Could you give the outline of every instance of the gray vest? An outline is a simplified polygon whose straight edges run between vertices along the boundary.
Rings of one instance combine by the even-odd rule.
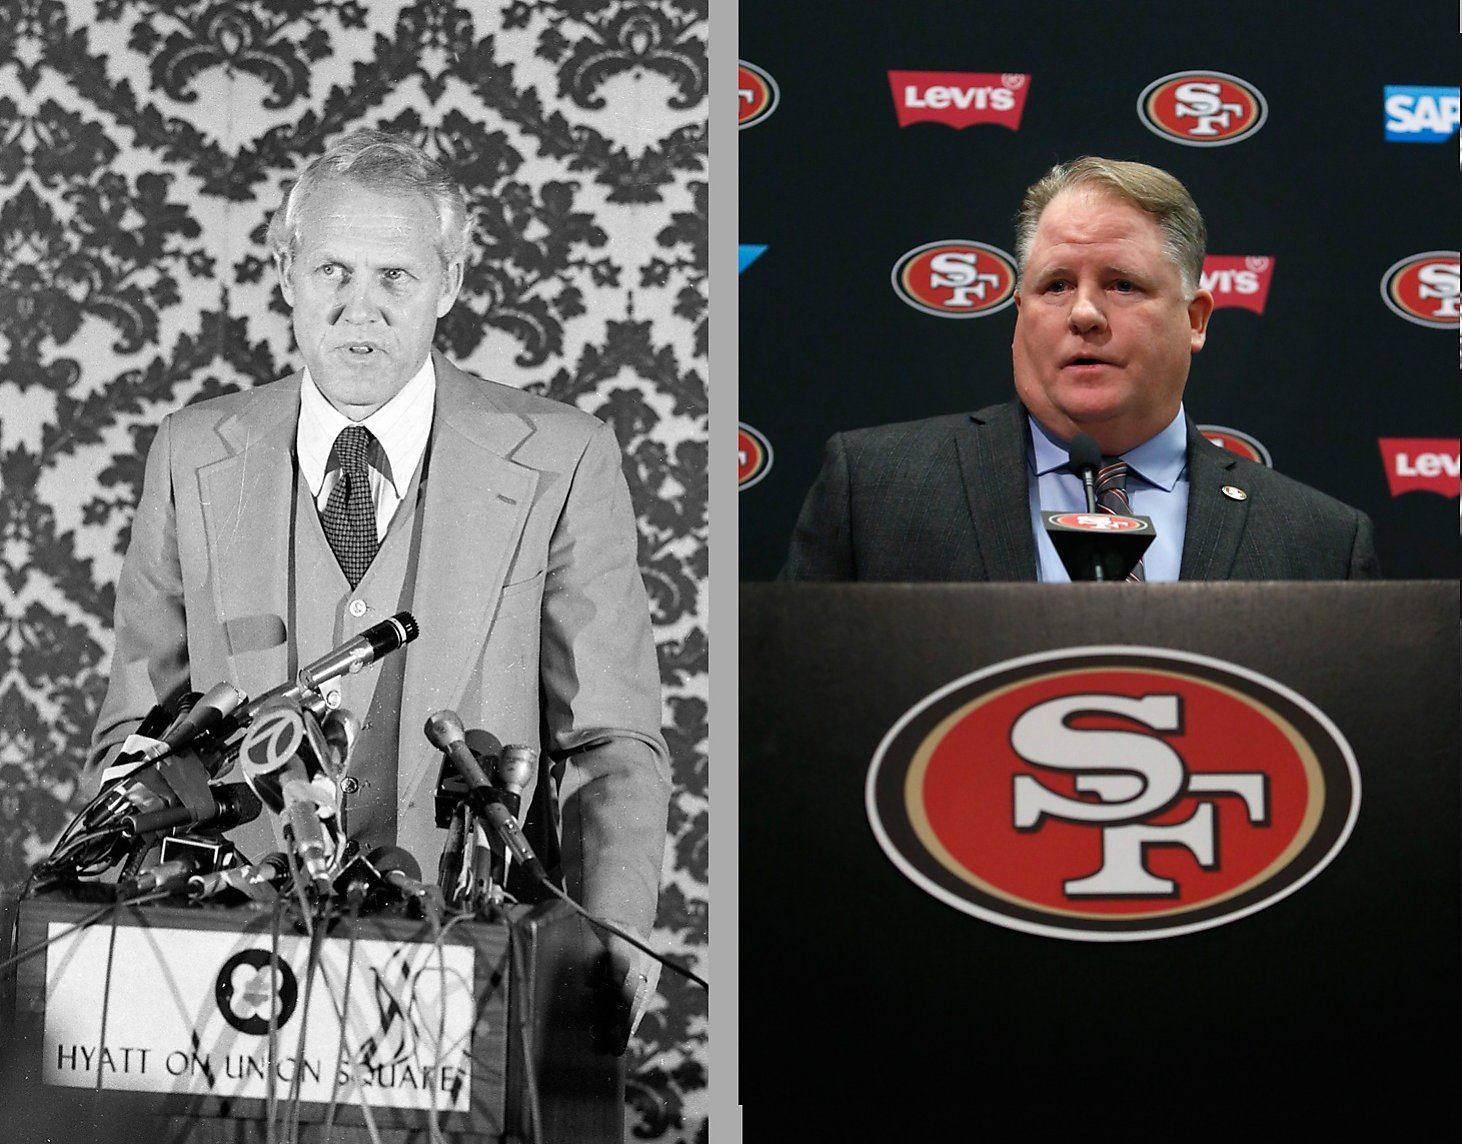
[[[422,473],[427,464],[424,457],[396,511],[373,562],[356,588],[352,591],[326,539],[315,504],[304,481],[296,478],[297,494],[293,521],[290,578],[290,673],[401,610],[409,611],[414,594],[419,547]],[[324,690],[338,692],[339,706],[356,716],[361,729],[349,761],[343,811],[347,836],[358,841],[364,854],[377,846],[396,844],[399,722],[405,657],[400,650],[359,671],[326,683]]]

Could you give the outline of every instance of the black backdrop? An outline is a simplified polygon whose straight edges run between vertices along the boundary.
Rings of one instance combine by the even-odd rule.
[[[1013,253],[1013,216],[1025,187],[1053,163],[1089,153],[1148,162],[1171,171],[1189,187],[1209,224],[1209,255],[1268,257],[1272,267],[1265,311],[1220,307],[1189,379],[1185,406],[1197,422],[1246,432],[1267,448],[1275,468],[1369,512],[1387,576],[1454,578],[1460,573],[1456,476],[1393,496],[1379,439],[1443,439],[1444,466],[1455,468],[1459,428],[1457,321],[1431,327],[1404,319],[1384,304],[1380,284],[1391,266],[1418,253],[1459,250],[1458,149],[1455,123],[1439,143],[1386,141],[1385,88],[1403,85],[1457,88],[1457,8],[1451,0],[1389,8],[1315,3],[1276,6],[1116,4],[1091,7],[1043,2],[961,4],[924,0],[843,8],[741,0],[739,56],[773,77],[779,98],[770,114],[739,132],[739,243],[767,247],[740,275],[740,419],[770,445],[770,466],[740,494],[740,573],[746,581],[775,577],[826,437],[839,430],[979,407],[1009,397],[1013,309],[955,321],[918,311],[895,294],[889,275],[902,255],[934,240],[965,239]],[[1264,95],[1268,114],[1261,129],[1229,145],[1197,148],[1158,135],[1138,118],[1138,95],[1164,75],[1209,69],[1239,78]],[[899,127],[888,72],[936,71],[1027,75],[1019,130],[983,122],[957,130],[931,121]]]

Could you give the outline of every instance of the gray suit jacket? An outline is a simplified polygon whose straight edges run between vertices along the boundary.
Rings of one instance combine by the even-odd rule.
[[[667,826],[669,767],[662,731],[659,675],[637,550],[637,535],[617,442],[609,426],[572,407],[470,376],[437,356],[437,391],[412,608],[421,636],[406,647],[398,759],[398,838],[426,870],[434,870],[446,834],[435,827],[433,797],[440,757],[422,734],[428,714],[447,707],[506,742],[541,745],[559,774],[563,862],[569,892],[590,911],[648,934],[655,911]],[[298,373],[275,383],[183,408],[164,419],[148,457],[144,488],[116,593],[115,648],[109,689],[93,736],[93,765],[130,732],[153,705],[227,681],[254,697],[288,680],[290,514],[301,377]],[[246,853],[258,858],[274,841],[264,820],[248,828]]]
[[[781,579],[797,580],[934,581],[1031,581],[1037,578],[1037,559],[1029,509],[1026,410],[1017,400],[969,414],[951,415],[836,434],[827,444],[823,467],[802,508]],[[1184,580],[1306,580],[1379,577],[1371,523],[1363,513],[1265,467],[1217,447],[1201,435],[1190,420],[1188,426],[1189,499],[1180,576]],[[1220,491],[1227,484],[1243,489],[1248,499],[1235,500]]]

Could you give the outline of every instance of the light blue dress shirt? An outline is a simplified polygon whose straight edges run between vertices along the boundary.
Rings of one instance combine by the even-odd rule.
[[[1182,405],[1170,424],[1157,435],[1122,455],[1129,465],[1127,489],[1133,515],[1150,517],[1156,537],[1143,555],[1144,576],[1148,582],[1175,581],[1179,578],[1189,489],[1186,467],[1187,429]],[[1029,504],[1037,551],[1038,575],[1041,582],[1069,582],[1070,578],[1044,527],[1041,511],[1086,511],[1086,500],[1082,479],[1068,469],[1069,445],[1048,432],[1036,419],[1028,417],[1030,438]]]

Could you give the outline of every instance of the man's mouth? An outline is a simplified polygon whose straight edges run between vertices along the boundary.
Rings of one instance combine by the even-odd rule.
[[[1085,367],[1109,365],[1114,364],[1107,360],[1093,355],[1077,355],[1066,360],[1063,364],[1063,368],[1072,367]]]
[[[365,342],[353,342],[343,344],[340,348],[351,354],[361,356],[369,355],[375,352],[379,352],[380,348],[373,343]]]

